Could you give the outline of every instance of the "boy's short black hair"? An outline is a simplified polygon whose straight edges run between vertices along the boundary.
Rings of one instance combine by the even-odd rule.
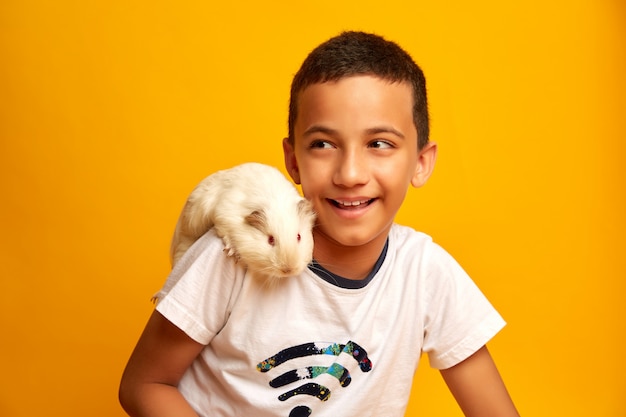
[[[332,81],[337,81],[343,78],[358,75],[372,75],[393,82],[406,82],[413,87],[413,117],[418,135],[418,149],[422,149],[429,142],[429,120],[425,79],[423,72],[406,51],[394,42],[389,41],[378,35],[362,32],[348,31],[330,39],[316,47],[307,57],[294,77],[291,87],[288,125],[289,140],[292,144],[294,140],[294,128],[298,111],[298,95],[310,85]]]

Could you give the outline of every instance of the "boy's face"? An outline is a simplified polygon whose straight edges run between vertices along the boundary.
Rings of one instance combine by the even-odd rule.
[[[298,114],[294,129],[294,144],[284,141],[285,160],[288,171],[296,183],[301,184],[304,195],[313,203],[317,216],[316,245],[322,243],[319,239],[328,239],[343,246],[357,246],[385,240],[394,218],[404,199],[409,184],[419,187],[424,184],[431,172],[436,152],[435,144],[430,144],[418,152],[417,133],[412,114],[413,103],[411,86],[407,83],[392,83],[373,76],[353,76],[330,82],[311,85],[301,92],[298,98]]]

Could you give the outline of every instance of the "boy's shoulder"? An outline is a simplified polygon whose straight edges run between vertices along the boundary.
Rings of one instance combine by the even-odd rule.
[[[402,245],[410,244],[417,245],[423,245],[427,246],[434,243],[431,236],[423,232],[417,230],[409,226],[394,223],[389,233],[389,239],[397,244]]]
[[[396,262],[402,260],[406,267],[412,266],[420,269],[437,270],[447,269],[452,265],[457,265],[456,261],[444,248],[434,241],[431,236],[423,232],[416,230],[411,227],[398,224],[394,224],[391,229],[389,235],[389,247],[394,253]]]

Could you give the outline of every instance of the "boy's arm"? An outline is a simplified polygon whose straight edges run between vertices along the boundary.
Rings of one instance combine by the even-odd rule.
[[[453,367],[440,371],[445,381],[466,417],[520,417],[509,395],[492,358],[485,345],[471,356]]]
[[[119,391],[119,399],[122,406],[130,416],[159,417],[157,416],[197,417],[197,415],[178,390],[177,386],[185,371],[200,352],[204,346],[192,339],[158,312],[154,310],[129,360],[121,380]]]

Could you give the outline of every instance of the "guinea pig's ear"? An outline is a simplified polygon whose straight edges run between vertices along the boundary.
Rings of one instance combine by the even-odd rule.
[[[249,225],[262,231],[267,230],[267,218],[264,211],[260,210],[256,210],[251,213],[245,217],[245,222]]]

